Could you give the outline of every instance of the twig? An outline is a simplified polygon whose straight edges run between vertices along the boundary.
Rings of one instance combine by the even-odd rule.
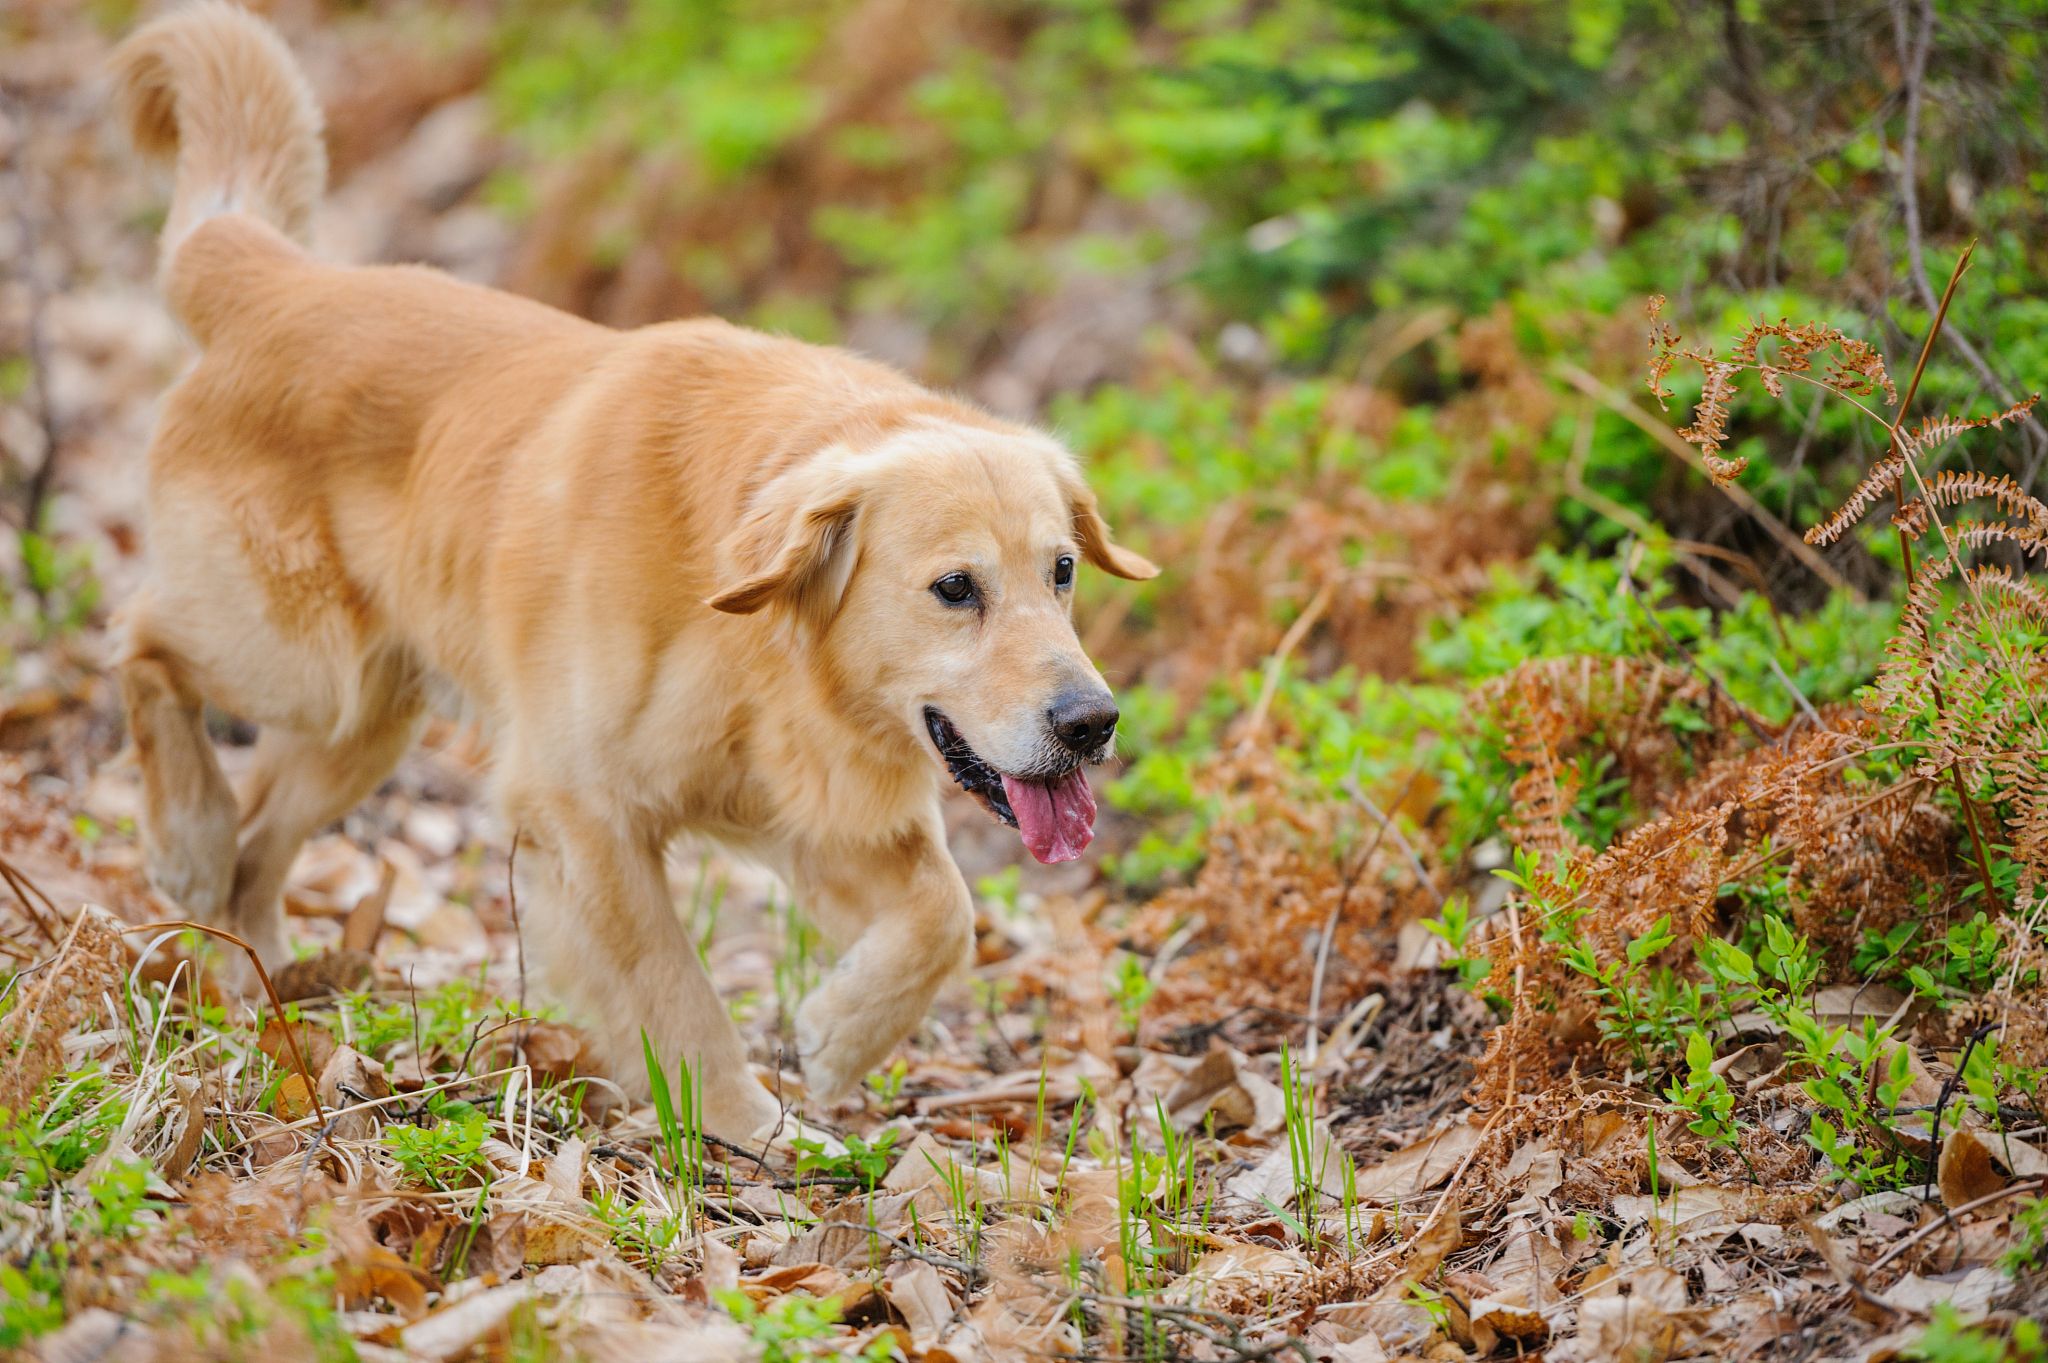
[[[1773,655],[1766,654],[1766,660],[1777,678],[1798,704],[1800,708],[1816,728],[1825,729],[1823,721],[1807,697],[1786,673]]]
[[[1411,1244],[1419,1243],[1435,1224],[1447,1207],[1453,1204],[1460,1183],[1493,1129],[1514,1107],[1512,1094],[1508,1101],[1503,1103],[1482,1129],[1479,1140],[1475,1142],[1449,1180],[1427,1218],[1410,1239]]]
[[[1941,297],[1909,385],[1889,429],[1891,455],[1903,459],[1913,476],[1932,523],[1973,598],[1982,606],[1981,597],[1936,511],[1909,445],[1899,439],[1907,411],[1920,383],[1935,338],[1941,333],[1956,290],[1973,257],[1976,244],[1974,240],[1960,254]],[[1969,832],[1988,907],[1996,907],[1998,899],[1974,805],[1965,787],[1959,758],[1950,764],[1949,775]],[[1906,526],[1900,525],[1899,532],[1909,588],[1912,583],[1910,540]],[[2017,680],[2020,675],[2009,657],[2005,659],[2008,670]],[[1905,502],[1905,491],[1902,480],[1896,495],[1902,508]],[[1942,703],[1938,685],[1934,694],[1938,708]],[[2002,641],[1993,640],[1999,651],[2003,651]]]
[[[332,1116],[337,1117],[397,1104],[402,1107],[411,1099],[422,1099],[433,1094],[461,1088],[514,1073],[528,1067],[522,1064],[468,1078],[459,1077],[428,1085],[412,1093],[395,1092],[382,1098],[366,1099],[337,1110]],[[284,1134],[304,1129],[316,1123],[316,1117],[308,1116],[278,1126],[265,1134]],[[219,1153],[229,1154],[250,1143],[253,1137],[247,1137]],[[422,1108],[409,1114],[401,1113],[401,1117],[422,1115],[426,1109]],[[324,1125],[329,1118],[318,1119]]]
[[[1760,745],[1771,746],[1772,740],[1749,710],[1738,701],[1714,673],[1702,664],[1671,635],[1650,605],[1640,599],[1634,588],[1632,550],[1624,554],[1619,581],[1623,592],[1639,605],[1659,634],[1687,665],[1708,682],[1714,691],[1725,699],[1757,739]]]
[[[1942,1114],[1965,1070],[1972,1053],[1979,1042],[1991,1033],[2003,1027],[2004,1022],[1987,1024],[1972,1032],[1952,1072],[1944,1082],[1939,1092],[1930,1125],[1930,1181],[1926,1186],[1930,1189],[1938,1188],[1938,1169],[1941,1141],[1940,1131]]]
[[[1954,1224],[1955,1218],[2010,1196],[2027,1192],[2048,1190],[2048,1175],[2039,1175],[2013,1183],[2005,1188],[1969,1202],[1960,1207],[1946,1210],[1941,1218],[1916,1231],[1884,1254],[1870,1266],[1869,1271],[1874,1273],[1913,1246],[1944,1227]]]
[[[992,1276],[989,1270],[972,1261],[932,1254],[922,1250],[894,1235],[872,1226],[861,1227],[877,1238],[887,1240],[903,1254],[934,1266],[960,1273],[970,1291],[980,1282],[990,1280]]]
[[[1647,413],[1586,370],[1560,359],[1552,364],[1551,372],[1638,426],[1696,470],[1707,473],[1699,452],[1668,426]],[[1720,491],[1757,521],[1782,547],[1834,589],[1846,593],[1859,605],[1867,604],[1869,598],[1737,483],[1716,484]]]
[[[1378,833],[1343,884],[1337,901],[1331,909],[1318,945],[1309,1004],[1309,1016],[1313,1019],[1320,1016],[1320,1003],[1330,945],[1342,911],[1357,880],[1383,841],[1392,821],[1382,814]],[[1307,1032],[1306,1060],[1312,1071],[1317,1057],[1320,1028],[1312,1021]],[[1404,802],[1422,771],[1417,766],[1394,803],[1397,809]]]
[[[519,984],[518,1011],[523,1016],[527,1010],[527,976],[523,945],[523,938],[516,896],[516,858],[523,830],[515,829],[508,855],[508,905],[514,928]],[[517,1040],[517,1049],[523,1055],[528,1034],[523,1032]]]
[[[1921,31],[1917,42],[1912,39],[1908,0],[1892,0],[1894,35],[1905,94],[1905,126],[1897,164],[1901,211],[1907,237],[1909,273],[1925,307],[1937,309],[1936,297],[1926,268],[1922,226],[1917,200],[1917,156],[1925,71],[1933,42],[1936,15],[1931,0],[1920,0]],[[1951,345],[1977,373],[1981,381],[1997,393],[2004,407],[2014,406],[2015,396],[1968,339],[1952,329],[1947,335]],[[2040,444],[2048,447],[2048,430],[2031,411],[2022,419]],[[2039,457],[2023,473],[2023,482],[2030,487]],[[1942,329],[1938,323],[1928,336],[1928,345]]]
[[[1326,582],[1287,630],[1268,662],[1260,693],[1250,714],[1239,749],[1248,749],[1263,728],[1270,707],[1278,689],[1286,659],[1320,617],[1333,596],[1335,582]]]
[[[61,942],[54,930],[35,907],[30,898],[31,893],[47,907],[53,919],[60,922],[63,916],[53,901],[25,875],[4,858],[0,858],[0,875],[23,905],[38,928],[52,944],[61,946]]]
[[[457,1074],[466,1072],[476,1048],[484,1038],[514,1025],[539,1021],[538,1017],[521,1015],[505,1019],[487,1030],[481,1028],[481,1020],[457,1067]],[[523,1047],[517,1047],[520,1052],[523,1060]]]
[[[1252,1363],[1291,1348],[1307,1363],[1314,1363],[1314,1356],[1303,1341],[1290,1334],[1257,1346],[1244,1339],[1241,1318],[1220,1311],[1070,1288],[1065,1294],[1059,1310],[1075,1302],[1143,1313],[1150,1318],[1162,1318],[1201,1337],[1215,1348],[1230,1351],[1230,1363]],[[1107,1356],[1083,1355],[1094,1363],[1116,1363]],[[1211,1330],[1201,1322],[1213,1322],[1221,1329]]]
[[[326,1118],[317,1091],[317,1083],[303,1057],[294,1031],[268,972],[254,948],[241,938],[232,933],[187,920],[165,920],[136,926],[125,931],[142,932],[165,928],[174,928],[195,931],[221,939],[241,948],[248,956],[266,992],[295,1065],[307,1087],[309,1099],[318,1118],[324,1125]]]
[[[1422,883],[1435,897],[1440,912],[1448,898],[1439,890],[1415,849],[1397,825],[1393,824],[1390,815],[1380,810],[1361,787],[1355,775],[1347,774],[1340,784],[1351,797],[1382,823],[1383,829],[1391,832],[1397,843],[1403,850]]]

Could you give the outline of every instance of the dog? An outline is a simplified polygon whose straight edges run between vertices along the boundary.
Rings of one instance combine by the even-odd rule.
[[[1135,580],[1158,569],[1114,542],[1073,456],[1047,434],[1000,420],[854,355],[701,318],[622,332],[421,267],[336,268],[306,249],[325,174],[318,106],[284,43],[262,20],[221,0],[201,0],[135,31],[112,56],[111,88],[139,152],[176,161],[158,285],[203,355],[166,395],[148,455],[147,579],[117,615],[116,667],[144,787],[143,845],[152,881],[196,919],[237,932],[271,968],[288,959],[280,892],[301,842],[376,789],[434,713],[452,704],[479,723],[493,750],[492,794],[518,839],[521,914],[544,986],[590,1028],[623,1086],[647,1094],[643,1037],[665,1067],[688,1063],[713,1134],[755,1139],[780,1119],[671,902],[662,852],[685,831],[767,866],[788,883],[839,959],[798,1013],[795,1035],[811,1096],[844,1096],[906,1036],[971,950],[972,900],[945,844],[940,800],[950,776],[1046,862],[1080,855],[1096,812],[1084,769],[1112,755],[1119,710],[1071,626],[1072,585],[1080,564]],[[229,788],[202,725],[206,701],[261,727],[243,788]]]

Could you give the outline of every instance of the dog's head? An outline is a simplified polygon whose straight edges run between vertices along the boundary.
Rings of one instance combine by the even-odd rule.
[[[733,614],[780,609],[819,655],[848,701],[922,746],[997,818],[1016,827],[1039,861],[1078,857],[1091,837],[1095,805],[1082,768],[1112,755],[1118,711],[1110,691],[1080,647],[1071,619],[1073,583],[1085,564],[1131,580],[1156,576],[1154,565],[1115,544],[1071,455],[1046,437],[1018,430],[934,420],[901,429],[869,451],[828,450],[796,464],[761,488],[724,548],[734,572],[711,606]]]

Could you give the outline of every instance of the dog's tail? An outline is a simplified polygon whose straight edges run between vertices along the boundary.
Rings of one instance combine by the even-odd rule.
[[[206,219],[233,212],[253,215],[302,245],[309,244],[313,213],[325,185],[326,163],[319,106],[286,45],[265,21],[226,0],[197,0],[137,30],[116,49],[109,64],[113,90],[135,146],[145,154],[176,161],[173,200],[163,233],[160,276],[169,293],[180,245]]]

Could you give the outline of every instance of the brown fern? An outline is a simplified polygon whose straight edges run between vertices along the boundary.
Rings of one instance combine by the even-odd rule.
[[[1871,505],[1897,487],[1906,467],[1903,459],[1893,456],[1882,461],[1868,473],[1840,508],[1826,520],[1809,529],[1804,537],[1808,545],[1823,546],[1832,543],[1860,521]]]

